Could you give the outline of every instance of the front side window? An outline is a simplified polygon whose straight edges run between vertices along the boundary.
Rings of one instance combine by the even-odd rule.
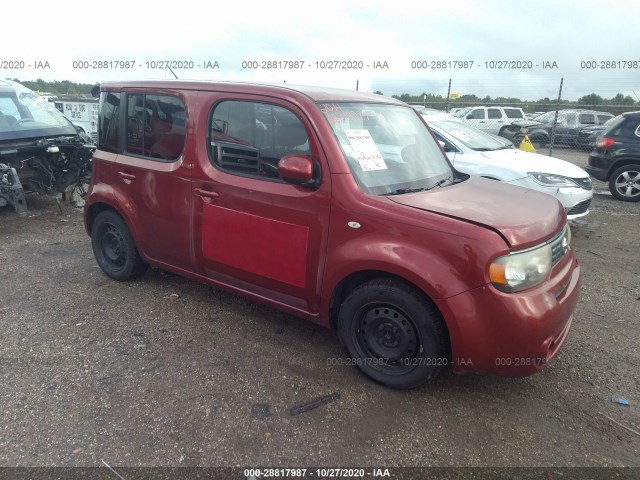
[[[166,161],[176,160],[181,154],[184,146],[186,132],[185,125],[185,110],[183,101],[177,97],[169,95],[129,94],[127,98],[126,149],[128,153]]]
[[[301,121],[292,111],[280,106],[266,103],[235,100],[225,100],[214,106],[210,122],[210,159],[215,166],[230,173],[240,174],[275,180],[279,180],[278,169],[279,160],[287,155],[311,155],[309,139],[305,128]]]
[[[318,105],[332,129],[338,141],[356,182],[365,193],[377,195],[399,194],[428,189],[454,181],[453,171],[430,132],[413,109],[401,106],[377,104],[351,103],[320,103]]]
[[[467,119],[485,119],[485,114],[484,109],[474,109],[467,117]]]

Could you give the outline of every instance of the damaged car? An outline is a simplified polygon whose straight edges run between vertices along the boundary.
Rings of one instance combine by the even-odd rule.
[[[27,215],[25,194],[30,193],[53,196],[70,191],[87,183],[90,179],[91,161],[95,146],[91,140],[84,132],[80,131],[52,104],[41,98],[31,90],[16,82],[8,80],[0,80],[0,206],[12,205],[20,215]]]

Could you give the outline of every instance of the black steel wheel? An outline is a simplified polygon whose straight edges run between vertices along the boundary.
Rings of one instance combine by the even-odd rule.
[[[414,388],[432,380],[448,363],[448,336],[444,322],[439,312],[415,287],[397,280],[381,279],[367,282],[352,291],[342,305],[339,314],[339,335],[350,357],[350,363],[357,365],[362,372],[374,380],[392,388]]]
[[[97,263],[106,275],[116,280],[123,281],[142,275],[148,266],[140,257],[128,227],[122,217],[112,210],[106,210],[97,215],[92,226],[92,246]]]

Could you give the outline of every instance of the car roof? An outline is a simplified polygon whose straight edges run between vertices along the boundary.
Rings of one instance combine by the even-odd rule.
[[[15,92],[18,88],[16,82],[12,82],[14,81],[0,79],[0,92],[6,93],[7,92]]]
[[[623,112],[621,115],[626,118],[636,119],[634,118],[639,117],[640,117],[640,111],[634,111],[632,112]]]
[[[315,102],[346,102],[350,101],[357,102],[365,102],[386,103],[407,106],[404,102],[386,96],[343,89],[303,85],[239,82],[168,80],[156,81],[124,81],[120,82],[112,81],[101,83],[101,89],[106,91],[111,90],[117,90],[121,88],[166,89],[173,89],[203,91],[236,92],[270,95],[295,94],[303,95]]]

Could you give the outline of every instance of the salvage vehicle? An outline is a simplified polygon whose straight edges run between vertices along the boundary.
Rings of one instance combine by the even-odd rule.
[[[87,183],[90,177],[91,159],[95,146],[89,137],[77,128],[50,103],[39,97],[32,91],[16,82],[7,80],[0,80],[0,207],[10,204],[22,215],[27,215],[25,194],[30,192],[52,196],[74,189]]]
[[[512,145],[508,146],[494,137],[478,129],[454,121],[440,120],[432,120],[422,115],[443,147],[450,161],[456,169],[467,174],[480,176],[543,192],[554,196],[563,204],[568,218],[572,220],[588,214],[593,195],[593,187],[588,173],[572,163],[555,158],[519,150]]]
[[[351,363],[374,380],[392,388],[413,388],[431,380],[443,369],[522,377],[541,370],[555,357],[567,337],[579,295],[580,267],[574,253],[564,207],[551,195],[465,174],[454,169],[419,113],[403,102],[373,94],[302,86],[184,81],[109,82],[101,85],[98,136],[84,218],[97,263],[106,275],[119,282],[139,276],[150,265],[256,300],[337,331]]]

